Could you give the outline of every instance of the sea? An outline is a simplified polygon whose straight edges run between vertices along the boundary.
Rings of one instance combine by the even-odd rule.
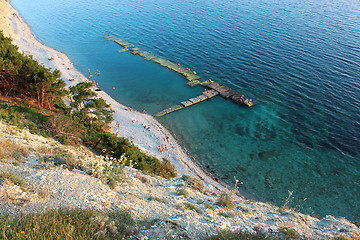
[[[103,34],[110,34],[125,40],[142,49],[196,71],[203,81],[209,79],[226,85],[257,102],[256,106],[248,108],[237,104],[220,96],[159,118],[158,121],[171,131],[178,141],[190,154],[193,160],[214,177],[234,188],[235,179],[239,180],[238,191],[247,198],[271,203],[281,207],[285,205],[317,217],[328,215],[341,216],[353,221],[360,221],[360,2],[356,0],[184,0],[106,0],[100,1],[78,0],[11,0],[12,4],[29,24],[37,38],[47,45],[67,54],[77,68],[87,76],[89,68],[100,87],[120,103],[152,114],[203,93],[204,88],[200,86],[188,87],[186,79],[177,73],[129,52],[119,52],[122,48],[115,43],[104,38]],[[101,72],[100,77],[94,74],[97,69]]]

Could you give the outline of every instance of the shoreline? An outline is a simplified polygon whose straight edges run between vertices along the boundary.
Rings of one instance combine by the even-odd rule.
[[[108,103],[114,111],[112,126],[116,134],[120,137],[127,138],[143,151],[150,155],[161,159],[166,158],[173,164],[178,174],[181,175],[186,174],[198,178],[203,181],[208,189],[210,184],[216,192],[225,192],[229,188],[223,183],[214,179],[204,170],[197,165],[186,153],[169,131],[156,120],[153,116],[139,112],[117,102],[113,99],[104,91],[95,92]],[[17,10],[6,0],[0,0],[0,6],[6,6],[9,8],[4,11],[7,24],[10,28],[9,34],[12,39],[14,44],[18,46],[20,51],[28,55],[32,55],[34,60],[48,68],[57,69],[61,72],[61,77],[66,83],[67,87],[74,85],[80,82],[89,81],[82,73],[75,69],[73,64],[66,54],[47,46],[37,39],[35,35],[32,33],[31,28],[25,21]],[[167,145],[167,151],[160,152],[158,148],[161,145]],[[3,22],[0,26],[2,31],[6,26]],[[151,127],[147,130],[145,126]],[[76,79],[70,82],[69,79]]]

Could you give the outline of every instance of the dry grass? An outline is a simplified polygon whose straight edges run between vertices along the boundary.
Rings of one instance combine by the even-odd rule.
[[[24,158],[28,156],[29,154],[29,149],[13,141],[9,140],[4,140],[0,142],[1,149],[0,147],[0,162],[9,163],[13,164],[14,165],[19,165],[19,164],[24,162]]]
[[[182,195],[180,196],[188,197],[189,196],[189,192],[185,189],[187,188],[182,188],[178,189],[176,193],[178,194],[176,195]]]
[[[184,176],[183,174],[182,179],[186,181],[186,184],[185,185],[195,190],[197,190],[201,192],[204,190],[204,184],[198,179],[191,176],[185,175]]]
[[[151,185],[152,182],[150,178],[146,176],[139,173],[136,173],[134,177],[141,181],[143,183],[148,184],[146,185]]]
[[[41,189],[37,188],[34,188],[33,190],[40,198],[44,199],[48,197],[48,189],[46,188]]]
[[[227,212],[220,212],[219,215],[224,217],[227,218],[234,218],[236,216],[235,213],[229,211]]]
[[[285,239],[298,239],[299,235],[295,230],[290,227],[282,227],[280,228],[279,229],[279,233],[280,231],[283,235],[284,234]]]
[[[217,202],[216,203],[217,205],[232,209],[235,209],[236,207],[233,200],[232,201],[232,197],[231,194],[227,193],[222,193],[219,198]]]
[[[167,200],[168,199],[156,197],[150,196],[149,198],[148,196],[148,201],[156,201],[166,204],[170,202]]]
[[[34,193],[41,198],[45,199],[48,195],[48,189],[46,188],[41,189],[31,183],[26,182],[23,177],[20,176],[20,174],[8,171],[5,171],[0,173],[0,179],[6,179],[15,185],[19,186],[22,190],[22,191]]]
[[[40,154],[53,154],[54,149],[52,148],[50,148],[46,146],[42,145],[43,146],[39,146],[37,149],[36,147],[36,152]]]
[[[0,179],[6,179],[10,181],[14,184],[17,185],[23,189],[25,189],[25,183],[24,179],[17,175],[17,174],[11,172],[5,171],[7,172],[1,172],[0,175]]]
[[[111,212],[105,215],[106,214],[89,209],[59,209],[57,210],[52,210],[42,213],[24,214],[14,218],[4,217],[0,217],[0,229],[1,235],[0,239],[127,239],[137,231],[137,225],[128,212]]]
[[[178,210],[193,210],[199,214],[202,214],[203,212],[200,208],[191,203],[187,202],[183,202],[185,203],[180,203],[175,205],[175,208]]]

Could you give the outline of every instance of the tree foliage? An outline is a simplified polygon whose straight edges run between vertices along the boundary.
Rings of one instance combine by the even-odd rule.
[[[14,97],[29,101],[36,102],[39,108],[44,108],[52,110],[57,106],[64,106],[62,98],[68,94],[67,90],[64,88],[66,84],[60,77],[60,70],[52,70],[40,65],[37,61],[33,60],[32,57],[19,52],[17,46],[11,44],[11,39],[4,36],[2,32],[0,32],[0,93],[4,96]]]

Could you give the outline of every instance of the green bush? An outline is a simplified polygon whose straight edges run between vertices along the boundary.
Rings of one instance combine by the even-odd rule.
[[[60,140],[60,143],[66,146],[70,144],[70,140],[69,139],[65,137],[62,137],[58,140]]]
[[[102,143],[98,145],[103,149],[107,149],[106,153],[116,158],[120,158],[124,153],[127,157],[126,166],[131,164],[134,168],[145,171],[146,173],[153,174],[169,179],[176,176],[176,172],[175,169],[168,159],[164,159],[161,161],[154,157],[149,156],[142,152],[139,148],[134,145],[127,139],[123,138],[119,138],[113,134],[107,132],[103,137]]]
[[[20,122],[19,118],[17,114],[5,108],[6,109],[0,109],[0,115],[1,119],[5,120],[5,121],[10,123],[14,125],[18,125]]]
[[[38,129],[37,125],[32,122],[31,121],[28,125],[28,128],[31,133],[38,133]]]
[[[118,175],[114,174],[110,174],[104,177],[104,183],[108,185],[109,185],[110,188],[113,189],[117,186],[119,181],[121,181],[122,178]]]
[[[0,106],[0,118],[16,126],[22,130],[26,125],[31,133],[36,134],[40,134],[44,136],[51,136],[51,134],[48,130],[44,129],[40,130],[38,126],[44,125],[49,117],[27,107],[15,105],[10,106],[5,104]]]

